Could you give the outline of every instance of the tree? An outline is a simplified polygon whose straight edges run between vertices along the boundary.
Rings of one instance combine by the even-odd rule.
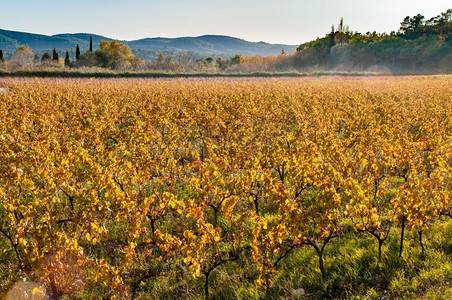
[[[218,66],[218,67],[220,70],[224,70],[227,66],[226,61],[224,60],[220,57],[219,56],[216,60],[216,62]]]
[[[339,24],[335,33],[335,44],[341,44],[346,43],[348,42],[349,28],[348,26],[344,25],[344,22],[342,16],[339,23]]]
[[[417,15],[410,18],[409,16],[405,17],[403,21],[401,22],[401,26],[399,30],[399,32],[406,36],[408,38],[415,38],[419,36],[423,33],[424,21],[424,16],[420,14]]]
[[[337,31],[342,33],[343,31],[344,33],[344,28],[343,17],[341,17],[337,30]]]
[[[107,41],[103,40],[100,42],[99,49],[95,53],[95,57],[98,65],[105,68],[120,69],[137,66],[139,62],[139,58],[132,54],[131,48],[122,43],[119,43],[115,40],[110,43]]]
[[[59,60],[59,56],[55,48],[53,50],[53,59],[54,61],[58,61]]]
[[[331,31],[329,35],[329,38],[330,48],[334,46],[335,44],[335,29],[333,24],[331,27]]]
[[[33,53],[31,49],[27,46],[21,46],[19,47],[18,47],[13,57],[10,62],[10,68],[14,70],[19,69],[30,67],[32,66],[33,62]]]
[[[93,52],[93,40],[91,35],[90,38],[90,42],[89,51],[92,52]]]
[[[4,51],[0,50],[0,62],[4,62],[3,52]]]
[[[45,52],[41,58],[41,62],[44,62],[52,59],[52,58],[48,52]]]
[[[160,67],[161,66],[162,66],[164,62],[164,57],[162,53],[161,52],[158,56],[157,61]]]
[[[229,60],[231,65],[237,65],[241,63],[241,58],[243,57],[239,54],[237,54]]]
[[[76,61],[79,61],[80,59],[80,55],[81,55],[79,46],[77,43],[76,48]]]
[[[80,66],[84,66],[88,67],[97,66],[97,60],[94,52],[86,51],[82,56],[81,54],[79,61],[77,61],[77,65]]]
[[[189,69],[191,61],[193,60],[194,54],[193,52],[189,51],[181,51],[178,53],[177,60],[178,70],[186,71]]]
[[[65,66],[68,67],[70,66],[70,62],[69,53],[70,52],[66,51],[66,54],[64,62]]]

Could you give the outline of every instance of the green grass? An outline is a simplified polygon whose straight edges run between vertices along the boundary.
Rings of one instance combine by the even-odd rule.
[[[393,228],[388,239],[383,246],[382,260],[378,263],[378,247],[376,239],[365,232],[361,233],[349,232],[338,238],[334,239],[325,247],[324,260],[327,278],[323,280],[319,269],[317,254],[311,246],[304,246],[294,251],[282,261],[273,277],[273,286],[269,288],[255,284],[258,274],[254,265],[245,259],[226,263],[213,271],[210,277],[209,287],[212,299],[452,299],[452,220],[444,219],[432,225],[424,235],[425,255],[422,256],[417,234],[408,231],[405,237],[403,257],[398,256],[400,233],[400,228]],[[185,271],[182,263],[176,274],[152,278],[141,283],[137,299],[203,299],[204,276],[195,279]],[[85,299],[90,299],[109,294],[108,290],[93,286],[78,297]],[[117,238],[112,233],[111,240]],[[248,252],[243,256],[249,256]]]
[[[328,278],[323,280],[318,267],[318,257],[312,247],[304,246],[296,250],[281,262],[273,279],[273,285],[270,289],[256,284],[257,273],[253,266],[245,261],[237,261],[224,264],[212,272],[209,285],[212,299],[452,299],[452,220],[445,219],[434,224],[424,235],[425,255],[422,256],[416,233],[408,232],[405,238],[405,248],[401,259],[398,255],[400,232],[398,228],[393,229],[383,248],[382,261],[378,263],[378,250],[377,241],[370,234],[349,232],[340,238],[334,239],[326,246],[324,259]],[[182,274],[171,278],[178,278],[177,282],[171,282],[165,277],[153,279],[141,285],[139,299],[203,299],[203,276],[196,279]]]
[[[422,256],[416,233],[408,233],[405,239],[405,248],[401,259],[398,255],[400,229],[394,229],[383,247],[382,261],[378,264],[378,248],[376,240],[365,233],[350,233],[339,239],[333,240],[326,246],[325,259],[325,265],[328,276],[324,281],[318,269],[317,257],[312,249],[306,247],[299,249],[281,264],[278,274],[275,278],[275,284],[267,298],[275,299],[279,298],[296,299],[294,291],[301,288],[305,289],[305,295],[297,298],[304,299],[395,299],[403,298],[410,299],[452,299],[452,220],[446,222],[434,224],[430,230],[425,234],[424,242],[426,249],[425,256]]]

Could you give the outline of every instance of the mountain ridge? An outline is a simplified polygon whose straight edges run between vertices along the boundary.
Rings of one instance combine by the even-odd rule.
[[[143,38],[129,41],[116,39],[117,41],[128,45],[132,50],[149,51],[176,52],[189,51],[203,55],[231,55],[240,54],[248,56],[259,55],[263,56],[274,55],[279,55],[282,49],[287,53],[293,52],[299,45],[274,44],[263,42],[252,42],[239,38],[223,35],[205,34],[207,35],[171,38],[163,37]],[[89,37],[93,36],[93,43],[96,47],[101,40],[111,41],[115,39],[99,35],[88,33],[61,33],[53,35],[48,35],[0,29],[0,49],[7,52],[14,52],[18,46],[27,45],[34,51],[44,51],[55,48],[60,51],[75,50],[77,43],[83,51],[89,48]]]

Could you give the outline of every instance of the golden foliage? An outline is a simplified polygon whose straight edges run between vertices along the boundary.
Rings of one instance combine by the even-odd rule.
[[[404,216],[412,230],[425,230],[431,220],[442,214],[451,214],[452,127],[452,88],[450,76],[390,78],[337,80],[329,79],[238,81],[44,80],[5,80],[10,92],[0,96],[0,230],[14,251],[21,274],[61,293],[74,294],[86,283],[99,282],[111,288],[118,296],[132,293],[138,279],[156,276],[168,268],[184,266],[193,277],[206,276],[219,265],[234,260],[254,261],[257,272],[256,282],[270,284],[278,262],[293,249],[302,245],[317,246],[344,232],[348,221],[352,222],[355,229],[367,231],[383,240],[389,233],[389,229]],[[76,265],[85,271],[68,274],[69,265]]]

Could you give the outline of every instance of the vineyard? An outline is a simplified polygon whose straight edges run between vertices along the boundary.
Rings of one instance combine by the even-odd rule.
[[[323,78],[142,80],[138,79],[2,79],[0,83],[7,92],[0,94],[0,297],[45,299],[300,299],[368,297],[409,298],[436,296],[440,299],[452,297],[452,76],[427,76],[423,77]]]

